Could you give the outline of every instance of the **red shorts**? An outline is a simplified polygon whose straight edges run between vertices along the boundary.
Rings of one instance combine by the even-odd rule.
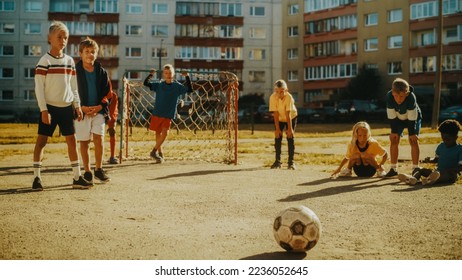
[[[156,116],[151,116],[150,125],[150,130],[154,131],[159,132],[163,130],[169,130],[171,125],[171,119],[167,118],[160,117]]]

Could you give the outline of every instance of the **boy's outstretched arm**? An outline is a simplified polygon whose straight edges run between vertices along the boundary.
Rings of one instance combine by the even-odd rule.
[[[143,85],[144,83],[144,86],[151,88],[151,81],[154,76],[154,74],[157,72],[153,69],[152,68],[148,75],[145,79]]]

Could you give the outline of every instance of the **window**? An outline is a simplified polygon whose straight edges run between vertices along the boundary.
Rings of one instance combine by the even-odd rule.
[[[288,37],[297,37],[299,34],[298,30],[298,26],[290,26],[292,27],[288,27]]]
[[[242,38],[242,27],[238,26],[230,25],[224,25],[219,27],[219,37],[222,38]]]
[[[462,25],[458,25],[457,27],[458,33],[458,41],[462,41]]]
[[[128,72],[127,76],[129,80],[140,80],[142,79],[142,75],[141,72]]]
[[[168,53],[166,48],[162,48],[160,54],[159,51],[160,48],[159,47],[156,47],[152,48],[152,53],[151,57],[154,58],[159,58],[159,53],[161,58],[166,58],[168,57]]]
[[[14,12],[15,10],[15,1],[0,1],[0,12]]]
[[[392,36],[388,37],[388,48],[391,49],[398,48],[402,48],[403,44],[402,35],[395,35],[397,36]]]
[[[253,16],[265,16],[265,7],[257,7],[251,6],[250,9],[250,15]]]
[[[365,15],[365,20],[364,18],[365,24],[365,26],[370,26],[377,25],[378,23],[378,14],[376,13],[373,13]]]
[[[126,30],[125,34],[128,35],[132,35],[137,36],[142,34],[142,26],[140,25],[126,25]]]
[[[0,68],[0,79],[13,79],[14,77],[14,69],[12,68]]]
[[[376,38],[373,38],[365,40],[365,51],[374,51],[378,50],[378,39]]]
[[[242,16],[242,4],[235,3],[220,3],[220,16]]]
[[[141,48],[139,47],[127,47],[125,52],[125,56],[128,58],[141,58]]]
[[[388,74],[391,75],[402,74],[402,62],[389,62],[388,64],[387,62]]]
[[[110,58],[117,57],[117,45],[113,45],[101,44],[99,47],[98,57],[103,58]]]
[[[2,90],[0,96],[0,101],[13,101],[14,99],[14,94],[13,90]]]
[[[222,47],[221,51],[221,55],[222,59],[234,60],[237,59],[242,59],[241,48],[229,48],[231,47],[224,48]]]
[[[25,45],[24,48],[24,55],[27,56],[32,56],[37,57],[35,56],[40,56],[42,55],[41,46],[37,45]]]
[[[0,23],[0,34],[14,34],[15,28],[15,24],[11,23]]]
[[[429,2],[425,2],[411,5],[411,20],[415,20],[415,19],[431,17],[437,16],[437,5],[437,1],[433,1]]]
[[[292,4],[288,6],[288,14],[291,15],[295,15],[299,13],[299,5],[297,4]]]
[[[436,44],[434,31],[432,30],[426,30],[428,31],[424,31],[417,34],[417,46],[425,46],[432,45]]]
[[[445,41],[444,43],[456,42],[458,39],[458,31],[456,27],[452,28],[448,28],[446,31],[446,37],[444,41]]]
[[[249,59],[252,60],[265,60],[266,58],[266,50],[262,49],[254,49],[249,52]]]
[[[134,14],[141,15],[143,11],[143,7],[142,4],[131,3],[127,3],[126,6],[126,13],[129,14]]]
[[[24,78],[27,79],[33,79],[35,76],[35,68],[24,68]]]
[[[24,90],[24,100],[27,101],[34,101],[36,100],[35,95],[35,91],[33,90]]]
[[[324,10],[332,8],[338,7],[355,3],[357,3],[357,0],[331,0],[327,1],[313,0],[304,0],[304,2],[305,12],[308,13],[316,11]]]
[[[42,10],[42,5],[43,5],[41,1],[26,1],[25,6],[25,12],[41,12]]]
[[[294,70],[290,71],[288,71],[288,78],[287,76],[288,81],[298,81],[298,71]]]
[[[443,57],[442,66],[443,71],[459,70],[462,69],[462,54],[453,54],[449,55],[446,55]]]
[[[166,4],[160,4],[154,3],[152,6],[152,13],[155,14],[168,14],[168,5]]]
[[[25,34],[41,34],[41,24],[39,23],[26,23],[25,26]]]
[[[159,37],[167,37],[168,35],[168,26],[166,25],[152,25],[152,36]]]
[[[291,48],[293,49],[288,49],[287,51],[287,55],[288,59],[298,59],[298,49],[296,48]]]
[[[265,82],[265,72],[263,71],[249,71],[249,82]]]
[[[118,13],[118,0],[95,0],[95,12],[98,13]]]
[[[14,56],[14,47],[10,45],[0,45],[0,56],[4,57],[5,56]]]
[[[309,67],[305,68],[304,80],[314,80],[329,79],[344,78],[353,77],[357,75],[357,64],[353,63],[349,64],[328,65]]]
[[[70,34],[73,35],[86,35],[91,36],[95,34],[95,22],[84,22],[78,21],[76,22],[65,22],[65,23],[69,29]]]
[[[255,39],[265,39],[266,37],[266,29],[264,28],[258,28],[254,27],[256,28],[250,28],[249,31],[249,37]]]
[[[436,57],[432,56],[433,57],[419,57],[411,58],[410,62],[411,70],[410,68],[410,73],[412,73],[435,72],[435,67]]]
[[[116,23],[96,23],[95,30],[95,35],[110,35],[114,36],[118,35],[118,24]]]
[[[388,21],[389,23],[400,22],[403,20],[403,16],[402,9],[396,9],[388,11]]]

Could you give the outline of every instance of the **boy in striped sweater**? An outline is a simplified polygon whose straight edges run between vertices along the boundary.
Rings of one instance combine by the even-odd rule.
[[[66,26],[61,22],[54,21],[49,28],[48,41],[50,45],[50,51],[45,54],[39,61],[36,67],[35,74],[35,91],[36,97],[40,111],[40,115],[37,140],[34,149],[33,159],[34,179],[31,189],[40,191],[43,190],[40,173],[44,148],[47,144],[48,138],[52,136],[57,126],[59,126],[61,134],[65,137],[68,149],[68,154],[73,172],[74,176],[73,181],[73,188],[84,189],[90,188],[92,184],[84,179],[81,174],[75,134],[74,122],[74,116],[80,121],[82,116],[77,86],[75,64],[73,58],[63,53],[63,51],[67,44],[69,32]]]

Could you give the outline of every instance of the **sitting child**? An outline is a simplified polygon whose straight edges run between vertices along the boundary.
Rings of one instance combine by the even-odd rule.
[[[422,168],[412,175],[404,174],[398,174],[399,180],[409,185],[415,185],[420,180],[423,185],[432,185],[436,183],[452,184],[456,182],[458,179],[462,170],[462,144],[457,143],[458,133],[461,127],[458,121],[454,120],[446,120],[439,125],[438,129],[441,134],[442,142],[437,147],[435,153],[435,157],[432,159],[428,157],[424,159],[423,163],[437,163],[436,169]]]
[[[346,154],[339,167],[331,174],[332,178],[351,176],[352,174],[352,168],[358,177],[372,177],[375,173],[379,177],[383,177],[386,173],[383,167],[383,165],[386,161],[388,157],[388,153],[371,135],[371,130],[369,124],[362,121],[357,123],[353,127],[351,144],[349,143]],[[379,164],[377,160],[377,156],[382,158]],[[342,170],[343,166],[348,163],[347,168]]]

